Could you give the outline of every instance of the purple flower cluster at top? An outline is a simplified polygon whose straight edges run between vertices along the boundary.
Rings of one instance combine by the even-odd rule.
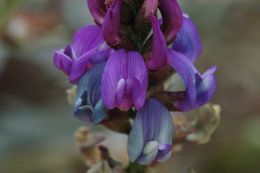
[[[181,94],[181,97],[177,97],[172,104],[178,111],[189,111],[192,109],[197,108],[209,102],[214,93],[216,87],[214,73],[217,67],[213,67],[203,74],[196,69],[193,63],[200,54],[202,49],[201,42],[197,29],[189,17],[182,12],[177,0],[143,0],[140,8],[137,12],[139,13],[144,21],[148,22],[152,30],[152,36],[144,41],[141,45],[145,45],[150,42],[150,51],[145,53],[136,48],[134,41],[139,39],[130,39],[127,37],[132,37],[133,33],[128,35],[123,32],[123,7],[127,4],[122,0],[87,0],[88,6],[96,25],[92,25],[86,26],[78,30],[74,36],[73,42],[64,49],[56,50],[54,56],[54,63],[56,67],[64,72],[68,77],[71,83],[77,84],[77,94],[74,107],[74,112],[77,117],[84,121],[98,123],[108,117],[108,110],[117,109],[124,112],[131,110],[136,110],[137,112],[132,129],[129,135],[128,146],[128,150],[129,158],[133,161],[137,161],[142,164],[149,164],[155,161],[162,161],[166,160],[170,157],[172,148],[173,128],[172,119],[170,113],[164,105],[158,100],[154,98],[149,98],[148,94],[149,86],[149,71],[158,71],[168,67],[173,68],[183,81],[185,87],[185,91],[172,92],[172,95],[176,95]],[[162,19],[158,19],[157,12],[161,13]],[[135,20],[133,20],[131,25],[135,25]],[[137,36],[139,31],[135,31]]]

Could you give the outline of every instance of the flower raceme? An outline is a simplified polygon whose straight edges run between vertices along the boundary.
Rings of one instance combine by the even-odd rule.
[[[173,134],[173,123],[171,118],[170,111],[188,111],[206,104],[213,96],[216,86],[214,74],[216,69],[214,66],[203,74],[196,69],[193,63],[201,53],[202,49],[201,42],[198,32],[194,24],[188,16],[182,12],[177,0],[146,0],[142,1],[110,0],[87,0],[87,4],[96,24],[83,27],[76,32],[72,43],[64,49],[56,50],[54,54],[54,63],[56,67],[65,73],[68,77],[70,82],[77,85],[77,93],[74,105],[74,113],[80,120],[97,124],[102,122],[112,116],[112,110],[117,110],[129,114],[129,119],[133,118],[134,112],[134,120],[128,141],[128,153],[131,161],[136,161],[142,164],[150,164],[155,161],[161,162],[168,159],[171,154]],[[163,91],[162,88],[163,83],[158,83],[151,85],[153,78],[149,76],[152,72],[154,74],[172,67],[171,74],[175,71],[181,78],[185,87],[184,90],[176,91]],[[166,93],[173,99],[165,100],[156,97],[156,92]],[[158,19],[157,12],[161,13],[162,19]],[[138,30],[142,25],[145,30]],[[141,32],[144,36],[140,37]],[[176,95],[182,95],[177,98]],[[167,103],[165,106],[161,103]],[[148,34],[152,31],[152,35]]]

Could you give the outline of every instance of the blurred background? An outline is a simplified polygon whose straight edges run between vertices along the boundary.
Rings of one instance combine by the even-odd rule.
[[[74,146],[73,133],[81,123],[72,116],[71,107],[67,102],[65,90],[71,86],[65,76],[60,71],[55,69],[52,63],[52,57],[54,49],[63,47],[70,42],[73,32],[79,27],[92,22],[87,9],[85,0],[0,0],[0,173],[7,173],[84,173],[86,169]],[[260,42],[260,0],[181,0],[183,8],[197,24],[204,46],[203,54],[196,63],[201,72],[213,65],[218,66],[217,76],[218,84],[217,92],[212,102],[222,105],[222,118],[219,128],[207,145],[185,145],[184,150],[176,155],[169,161],[159,167],[159,172],[170,173],[187,173],[187,166],[192,165],[197,173],[257,173],[260,169]]]

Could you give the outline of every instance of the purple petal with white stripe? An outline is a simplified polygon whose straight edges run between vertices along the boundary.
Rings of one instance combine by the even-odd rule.
[[[168,111],[160,102],[154,99],[149,99],[145,104],[143,108],[139,111],[138,111],[131,131],[129,136],[128,143],[128,154],[131,161],[137,161],[142,164],[150,164],[154,161],[165,161],[171,155],[173,134],[173,124],[170,113]]]
[[[181,29],[178,33],[175,41],[172,47],[172,49],[183,54],[192,62],[193,62],[198,58],[202,51],[202,45],[198,31],[195,25],[190,18],[186,17],[184,17],[183,23]]]
[[[108,60],[106,64],[102,79],[102,86],[101,91],[103,100],[105,105],[110,109],[112,109],[116,107],[123,111],[128,111],[133,105],[136,109],[140,109],[143,105],[145,101],[148,79],[147,74],[147,69],[143,60],[143,59],[139,53],[133,51],[127,52],[122,49],[113,53]]]

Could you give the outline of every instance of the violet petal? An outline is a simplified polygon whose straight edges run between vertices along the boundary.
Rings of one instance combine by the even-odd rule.
[[[181,9],[177,0],[160,0],[159,8],[161,12],[163,20],[163,28],[164,34],[168,43],[172,42],[175,37],[177,33],[180,29],[182,25],[183,18],[183,14]]]
[[[76,83],[83,74],[89,69],[96,64],[102,63],[107,61],[107,60],[110,55],[110,49],[105,49],[100,51],[94,50],[88,51],[88,52],[84,54],[75,61],[74,62],[72,66],[70,76],[69,74],[69,79],[71,83]]]
[[[118,45],[121,41],[120,30],[120,11],[122,0],[114,0],[113,4],[110,6],[105,16],[104,21],[102,27],[103,31],[103,36],[106,41],[110,46],[114,46]]]
[[[216,67],[213,67],[208,70],[208,71],[203,74],[200,80],[197,80],[196,85],[197,92],[196,107],[199,107],[205,104],[210,101],[210,100],[215,92],[216,88],[216,83],[214,74],[216,70]]]
[[[176,71],[181,77],[183,80],[185,86],[186,94],[187,92],[186,97],[187,99],[176,102],[175,105],[178,108],[182,110],[186,110],[188,106],[194,106],[196,99],[196,85],[195,72],[197,72],[195,68],[191,62],[182,54],[172,50],[169,50],[169,63]]]
[[[140,54],[136,52],[127,52],[122,49],[113,53],[107,61],[102,80],[102,87],[101,91],[104,103],[108,108],[112,109],[116,107],[124,111],[126,111],[135,105],[138,110],[144,103],[147,86],[147,70],[143,60]]]
[[[81,57],[84,54],[93,49],[98,49],[104,41],[103,37],[102,36],[102,28],[94,25],[89,25],[91,26],[87,26],[83,27],[76,32],[74,36],[72,46],[76,54],[77,58]]]
[[[87,2],[89,10],[93,17],[96,24],[98,25],[102,25],[106,11],[105,0],[87,0]]]
[[[201,53],[202,49],[202,45],[198,31],[195,25],[192,21],[192,20],[187,17],[184,17],[183,23],[181,29],[178,33],[175,41],[172,47],[172,49],[183,54],[192,62],[194,62],[196,59]]]
[[[69,75],[70,73],[73,62],[73,60],[70,56],[66,54],[66,49],[64,50],[63,49],[55,51],[54,55],[54,59],[53,60],[54,64],[56,67],[57,68],[61,70],[66,74]]]
[[[153,41],[152,52],[151,57],[148,63],[148,67],[153,70],[156,70],[161,68],[167,65],[168,53],[168,49],[166,41],[164,36],[162,32],[161,31],[159,23],[156,18],[155,16],[151,16],[150,19],[152,24],[153,30]]]
[[[102,80],[101,90],[102,98],[106,106],[110,109],[116,108],[115,107],[115,103],[117,95],[118,85],[119,80],[125,76],[127,75],[122,73],[124,72],[124,68],[126,65],[126,52],[123,50],[119,50],[115,52],[109,57],[109,58],[106,64],[103,75]]]
[[[129,51],[127,54],[128,61],[127,68],[127,83],[129,87],[130,83],[129,79],[134,80],[136,80],[140,83],[135,82],[134,86],[137,88],[131,87],[133,88],[132,91],[133,97],[137,97],[133,95],[139,95],[139,97],[135,98],[137,99],[131,98],[134,99],[134,105],[137,110],[138,110],[144,105],[145,101],[148,84],[148,77],[147,68],[141,55],[137,52],[133,51]]]
[[[156,157],[156,160],[160,161],[158,162],[163,162],[167,160],[168,160],[171,155],[171,153],[173,146],[169,144],[162,144],[159,146],[159,150],[158,153]]]
[[[183,79],[185,87],[185,96],[175,102],[174,105],[179,109],[183,111],[188,111],[194,108],[197,108],[205,104],[210,100],[214,93],[216,88],[216,84],[214,75],[213,75],[216,69],[215,67],[210,68],[207,72],[202,75],[197,70],[189,59],[182,54],[172,50],[169,50],[170,57],[169,62],[170,64],[176,71],[181,77]]]

